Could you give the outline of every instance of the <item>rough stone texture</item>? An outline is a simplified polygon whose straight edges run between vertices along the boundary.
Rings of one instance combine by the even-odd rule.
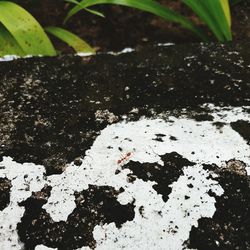
[[[191,166],[196,164],[191,162],[190,162],[175,152],[162,156],[162,160],[165,164],[163,166],[158,164],[152,163],[147,163],[142,166],[139,162],[133,162],[133,161],[121,167],[124,169],[128,168],[133,172],[128,174],[129,181],[134,182],[135,178],[139,178],[145,181],[154,181],[158,184],[153,185],[153,187],[157,192],[162,195],[162,197],[165,202],[168,200],[168,196],[171,192],[172,189],[168,186],[178,180],[179,176],[183,174],[183,170],[182,170],[184,166]]]
[[[10,62],[1,63],[0,72],[1,89],[0,94],[0,109],[1,121],[0,132],[3,138],[0,150],[1,155],[9,155],[19,162],[31,161],[35,163],[45,165],[49,173],[61,172],[65,164],[72,161],[88,149],[97,135],[99,130],[104,128],[109,123],[107,118],[96,123],[95,112],[108,110],[120,119],[124,114],[134,119],[143,115],[151,116],[150,110],[153,109],[158,113],[163,111],[174,110],[178,113],[178,109],[183,108],[190,110],[190,115],[200,120],[207,119],[207,111],[197,106],[206,103],[212,103],[223,106],[231,105],[235,106],[248,105],[250,100],[250,60],[249,43],[241,45],[232,46],[218,45],[206,45],[176,46],[149,48],[137,53],[123,54],[119,56],[103,55],[87,58],[69,56],[60,58],[36,58],[17,60]],[[134,107],[138,109],[138,113],[129,113]]]
[[[11,184],[10,180],[9,180],[6,178],[0,178],[0,211],[1,211],[8,206],[8,205],[10,201],[10,194]]]
[[[54,222],[46,211],[42,207],[47,201],[51,188],[46,187],[40,192],[34,194],[20,205],[25,207],[26,211],[21,221],[17,227],[20,236],[20,240],[25,243],[25,249],[34,249],[36,245],[43,244],[54,248],[56,247],[62,250],[82,247],[84,245],[94,248],[95,246],[95,241],[93,237],[93,230],[96,225],[115,222],[117,227],[121,227],[123,223],[134,218],[134,207],[132,204],[124,205],[119,204],[116,200],[116,196],[123,190],[117,192],[111,187],[102,187],[90,186],[89,189],[85,190],[80,193],[75,194],[76,198],[76,208],[69,216],[67,222]]]
[[[216,171],[219,175],[217,178],[224,190],[224,194],[220,197],[216,197],[216,206],[217,210],[212,218],[204,218],[200,219],[198,228],[193,228],[190,235],[190,242],[189,247],[199,249],[204,249],[208,248],[213,249],[250,249],[250,226],[249,222],[250,208],[250,177],[246,175],[243,162],[229,161],[226,167],[220,169],[216,166],[207,166],[207,167]]]
[[[195,177],[187,174],[198,173],[202,183],[209,181],[204,197],[198,197],[200,204],[211,203],[212,212],[215,200],[215,212],[198,219],[187,234],[184,248],[209,249],[250,249],[250,206],[250,181],[247,173],[248,163],[232,155],[224,163],[198,165],[194,160],[203,146],[203,139],[209,137],[202,130],[194,148],[187,156],[176,150],[165,152],[159,145],[177,147],[182,141],[180,130],[175,133],[167,134],[156,131],[152,136],[154,148],[147,149],[141,157],[136,158],[136,146],[129,151],[118,144],[126,145],[133,141],[131,130],[122,137],[111,133],[109,137],[113,145],[103,143],[103,151],[113,150],[115,144],[120,156],[112,166],[112,171],[128,190],[118,187],[119,183],[112,186],[97,183],[88,184],[86,176],[80,176],[87,186],[70,195],[75,197],[75,207],[66,220],[54,221],[47,209],[54,189],[58,188],[63,196],[74,169],[82,173],[92,167],[91,162],[100,163],[97,159],[92,159],[93,155],[103,160],[100,155],[85,151],[93,149],[93,145],[100,136],[104,136],[107,130],[124,129],[119,127],[124,121],[129,125],[147,118],[156,119],[152,126],[166,122],[169,127],[175,126],[193,139],[200,126],[207,126],[216,135],[230,130],[233,135],[216,154],[217,158],[226,153],[235,142],[242,143],[242,150],[236,149],[235,156],[249,152],[250,76],[250,43],[232,45],[204,44],[150,47],[138,52],[116,55],[104,54],[91,57],[68,56],[52,58],[29,58],[0,63],[0,157],[12,157],[13,161],[20,163],[31,162],[45,167],[47,173],[41,181],[45,183],[43,190],[26,186],[29,195],[18,204],[24,211],[17,226],[18,237],[26,249],[34,249],[41,245],[62,249],[76,249],[84,246],[93,249],[106,240],[125,248],[119,237],[106,234],[112,226],[115,235],[130,223],[142,220],[147,221],[151,204],[139,204],[137,199],[125,199],[134,184],[141,185],[143,189],[151,187],[150,191],[160,206],[150,214],[156,213],[155,221],[161,221],[165,214],[164,206],[171,204],[175,191],[181,205],[173,209],[183,209],[186,219],[191,215],[183,203],[193,201],[189,191],[198,189]],[[12,194],[11,189],[21,177],[10,172],[6,166],[0,165],[6,177],[0,178],[0,210],[6,211]],[[150,249],[164,249],[164,237],[178,235],[180,229],[175,222],[170,220]],[[152,129],[147,123],[138,127],[147,134]],[[187,178],[187,185],[181,195],[176,191],[182,187],[183,179]],[[149,245],[135,242],[134,249],[145,249]],[[181,127],[177,123],[181,118],[186,119]],[[86,157],[91,158],[90,163],[86,165]],[[121,235],[129,241],[132,236]],[[23,179],[28,183],[28,176],[24,175]],[[100,227],[104,230],[104,237],[100,232]],[[30,182],[34,182],[35,174]],[[153,161],[152,154],[157,160]],[[244,159],[249,159],[249,154]]]

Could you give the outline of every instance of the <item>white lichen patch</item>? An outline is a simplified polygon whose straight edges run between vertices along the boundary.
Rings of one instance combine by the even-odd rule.
[[[219,196],[224,192],[218,182],[210,178],[211,173],[203,169],[202,164],[216,164],[224,167],[226,160],[235,159],[246,162],[248,174],[250,173],[250,148],[246,141],[235,131],[231,128],[230,123],[241,119],[250,121],[249,114],[244,112],[244,108],[235,108],[223,109],[212,106],[208,106],[212,111],[213,121],[203,121],[199,122],[184,116],[179,118],[171,117],[148,119],[144,118],[135,122],[129,122],[125,121],[107,126],[96,139],[82,160],[81,167],[70,163],[63,174],[50,176],[43,180],[44,168],[33,164],[19,164],[5,157],[1,163],[5,168],[0,170],[0,177],[8,177],[12,182],[10,205],[1,212],[0,247],[2,249],[21,249],[15,229],[23,214],[24,208],[18,206],[18,202],[25,200],[31,195],[31,191],[39,191],[46,183],[52,187],[51,195],[47,203],[43,207],[51,216],[54,221],[67,220],[68,215],[75,209],[74,192],[87,189],[89,184],[96,185],[107,185],[118,189],[122,187],[125,191],[118,195],[118,200],[122,205],[134,201],[135,209],[135,218],[125,223],[118,230],[114,223],[96,226],[93,233],[97,244],[97,249],[183,249],[183,244],[188,238],[192,226],[197,226],[198,219],[205,217],[212,217],[215,211],[215,198],[209,195],[209,191]],[[142,163],[157,163],[163,165],[161,156],[172,152],[176,152],[196,165],[183,167],[183,175],[179,176],[178,180],[170,185],[172,190],[166,203],[162,200],[162,196],[153,189],[155,182],[151,181],[146,182],[138,178],[132,183],[127,181],[127,174],[132,172],[128,169],[122,170],[121,165],[133,160]],[[212,123],[220,121],[224,125],[219,129]],[[157,134],[164,134],[161,141],[155,140]],[[143,216],[138,210],[143,206]],[[114,174],[118,168],[120,170],[119,174]],[[193,188],[188,187],[191,181]]]

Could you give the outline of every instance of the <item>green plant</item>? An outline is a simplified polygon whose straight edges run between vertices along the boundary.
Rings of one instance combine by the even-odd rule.
[[[168,21],[174,22],[179,24],[184,27],[192,31],[204,41],[208,41],[209,39],[205,32],[199,28],[189,20],[183,16],[164,6],[160,4],[154,0],[83,0],[79,2],[75,0],[65,0],[76,5],[69,11],[69,12],[65,20],[66,21],[71,17],[80,11],[85,10],[89,11],[92,6],[103,4],[110,4],[121,5],[134,8],[154,14],[163,18]],[[200,19],[209,27],[211,31],[219,41],[223,42],[232,40],[231,25],[231,18],[230,11],[229,0],[182,0],[183,3],[193,10]]]
[[[11,55],[25,56],[26,55],[44,55],[53,56],[57,54],[55,49],[45,31],[55,36],[65,42],[70,46],[77,52],[89,52],[93,53],[94,51],[88,44],[78,37],[70,32],[64,29],[56,27],[48,27],[44,29],[41,26],[35,19],[34,17],[21,7],[13,2],[5,1],[0,1],[0,56]]]
[[[21,56],[30,55],[44,55],[53,56],[57,54],[53,45],[46,32],[60,39],[65,42],[77,52],[95,53],[94,49],[90,47],[87,43],[72,33],[62,28],[56,27],[47,27],[43,28],[30,13],[25,10],[20,6],[12,2],[0,0],[0,56],[9,55],[17,55]],[[110,4],[121,5],[134,8],[154,14],[165,19],[165,20],[177,23],[193,32],[203,41],[208,41],[209,37],[203,30],[198,27],[189,19],[162,5],[155,0],[83,0],[78,2],[77,0],[64,0],[75,5],[68,13],[65,19],[65,23],[71,17],[82,10],[87,11],[99,16],[104,17],[102,13],[92,9],[92,6],[104,4]],[[183,3],[193,10],[208,27],[217,39],[222,42],[228,41],[232,40],[230,8],[229,0],[182,0]],[[236,4],[242,0],[230,0],[230,4]]]

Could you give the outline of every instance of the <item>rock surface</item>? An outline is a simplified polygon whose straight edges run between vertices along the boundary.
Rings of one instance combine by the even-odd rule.
[[[7,249],[149,249],[234,249],[250,249],[250,49],[250,43],[231,45],[203,44],[150,47],[140,51],[116,55],[104,54],[90,57],[68,56],[53,58],[29,58],[0,63],[0,214],[0,249]]]

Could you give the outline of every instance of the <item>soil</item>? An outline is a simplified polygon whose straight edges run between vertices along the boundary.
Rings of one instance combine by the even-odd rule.
[[[175,24],[167,22],[162,19],[147,13],[141,11],[119,6],[97,6],[96,9],[104,13],[106,18],[102,18],[83,11],[70,19],[64,26],[63,21],[70,7],[70,5],[62,0],[25,0],[23,1],[17,0],[15,1],[25,8],[44,26],[61,26],[75,33],[88,42],[100,51],[118,51],[128,47],[136,48],[151,44],[174,42],[172,43],[184,43],[199,42],[200,40],[195,35]],[[250,39],[250,1],[246,0],[232,8],[232,18],[233,22],[232,29],[233,29],[234,41],[245,41]],[[159,2],[188,17],[198,25],[204,28],[202,24],[196,16],[186,7],[178,1],[168,0],[161,0]],[[57,40],[52,38],[57,49],[64,53],[69,53],[73,52],[69,47]]]

